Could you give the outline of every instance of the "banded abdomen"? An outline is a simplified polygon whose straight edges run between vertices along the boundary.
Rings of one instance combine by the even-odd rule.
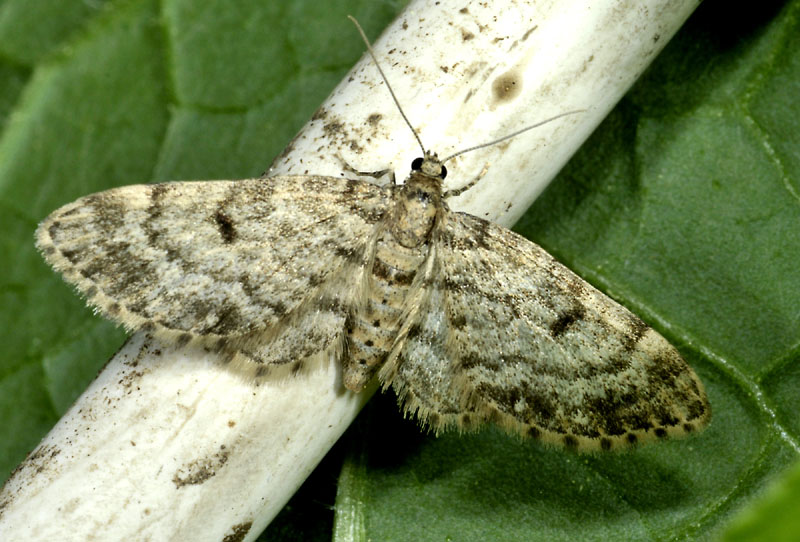
[[[351,316],[347,328],[347,352],[343,374],[345,387],[355,391],[360,391],[372,377],[388,355],[403,323],[402,318],[407,299],[418,271],[422,266],[427,256],[428,248],[427,244],[409,248],[398,243],[390,232],[386,231],[377,241],[372,269],[367,281],[366,297],[361,310]]]

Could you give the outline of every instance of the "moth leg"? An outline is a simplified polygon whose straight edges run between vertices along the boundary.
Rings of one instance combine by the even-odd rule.
[[[470,189],[476,185],[485,175],[488,172],[489,164],[487,163],[476,177],[465,185],[459,188],[451,190],[446,191],[443,196],[445,199],[458,196],[464,192]]]
[[[389,168],[373,171],[361,171],[356,169],[352,166],[339,154],[336,155],[342,163],[345,170],[358,176],[365,177],[370,177],[375,179],[379,179],[388,175],[392,185],[397,185],[395,172]]]

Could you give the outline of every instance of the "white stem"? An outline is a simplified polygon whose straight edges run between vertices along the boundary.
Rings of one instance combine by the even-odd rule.
[[[132,338],[14,474],[0,494],[0,540],[222,540],[225,536],[245,533],[250,541],[268,524],[358,413],[371,393],[355,395],[342,389],[337,368],[331,365],[309,375],[255,387],[215,364],[210,354],[196,348],[175,349],[137,334]],[[586,109],[585,113],[567,116],[495,146],[463,155],[449,162],[448,189],[462,186],[486,168],[484,179],[450,203],[451,207],[512,225],[624,93],[698,4],[698,0],[575,0],[479,3],[420,0],[411,3],[374,46],[399,100],[424,143],[445,155],[501,136],[567,110]],[[342,175],[344,161],[358,170],[393,169],[402,180],[420,149],[402,121],[371,61],[361,60],[272,167],[270,174]]]

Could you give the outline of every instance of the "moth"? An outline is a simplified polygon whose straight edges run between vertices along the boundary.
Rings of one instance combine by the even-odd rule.
[[[531,241],[491,222],[449,209],[446,200],[470,186],[447,192],[443,187],[446,163],[419,143],[422,150],[404,184],[379,185],[359,180],[309,175],[272,177],[235,181],[178,182],[120,187],[81,198],[55,211],[39,225],[35,238],[44,258],[104,316],[132,331],[146,331],[179,344],[201,342],[235,365],[251,368],[256,379],[300,372],[321,351],[340,365],[344,387],[358,393],[374,378],[395,391],[403,409],[437,432],[446,428],[472,429],[487,421],[546,443],[583,451],[619,449],[644,441],[696,432],[709,423],[711,411],[702,383],[673,346],[636,316],[582,280]]]

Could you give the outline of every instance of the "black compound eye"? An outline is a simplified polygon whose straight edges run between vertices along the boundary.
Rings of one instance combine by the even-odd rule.
[[[447,174],[447,170],[445,166],[442,165],[441,168],[440,178],[442,179],[446,178]]]
[[[422,157],[418,157],[412,161],[411,167],[413,171],[418,171],[420,170],[424,160]]]

